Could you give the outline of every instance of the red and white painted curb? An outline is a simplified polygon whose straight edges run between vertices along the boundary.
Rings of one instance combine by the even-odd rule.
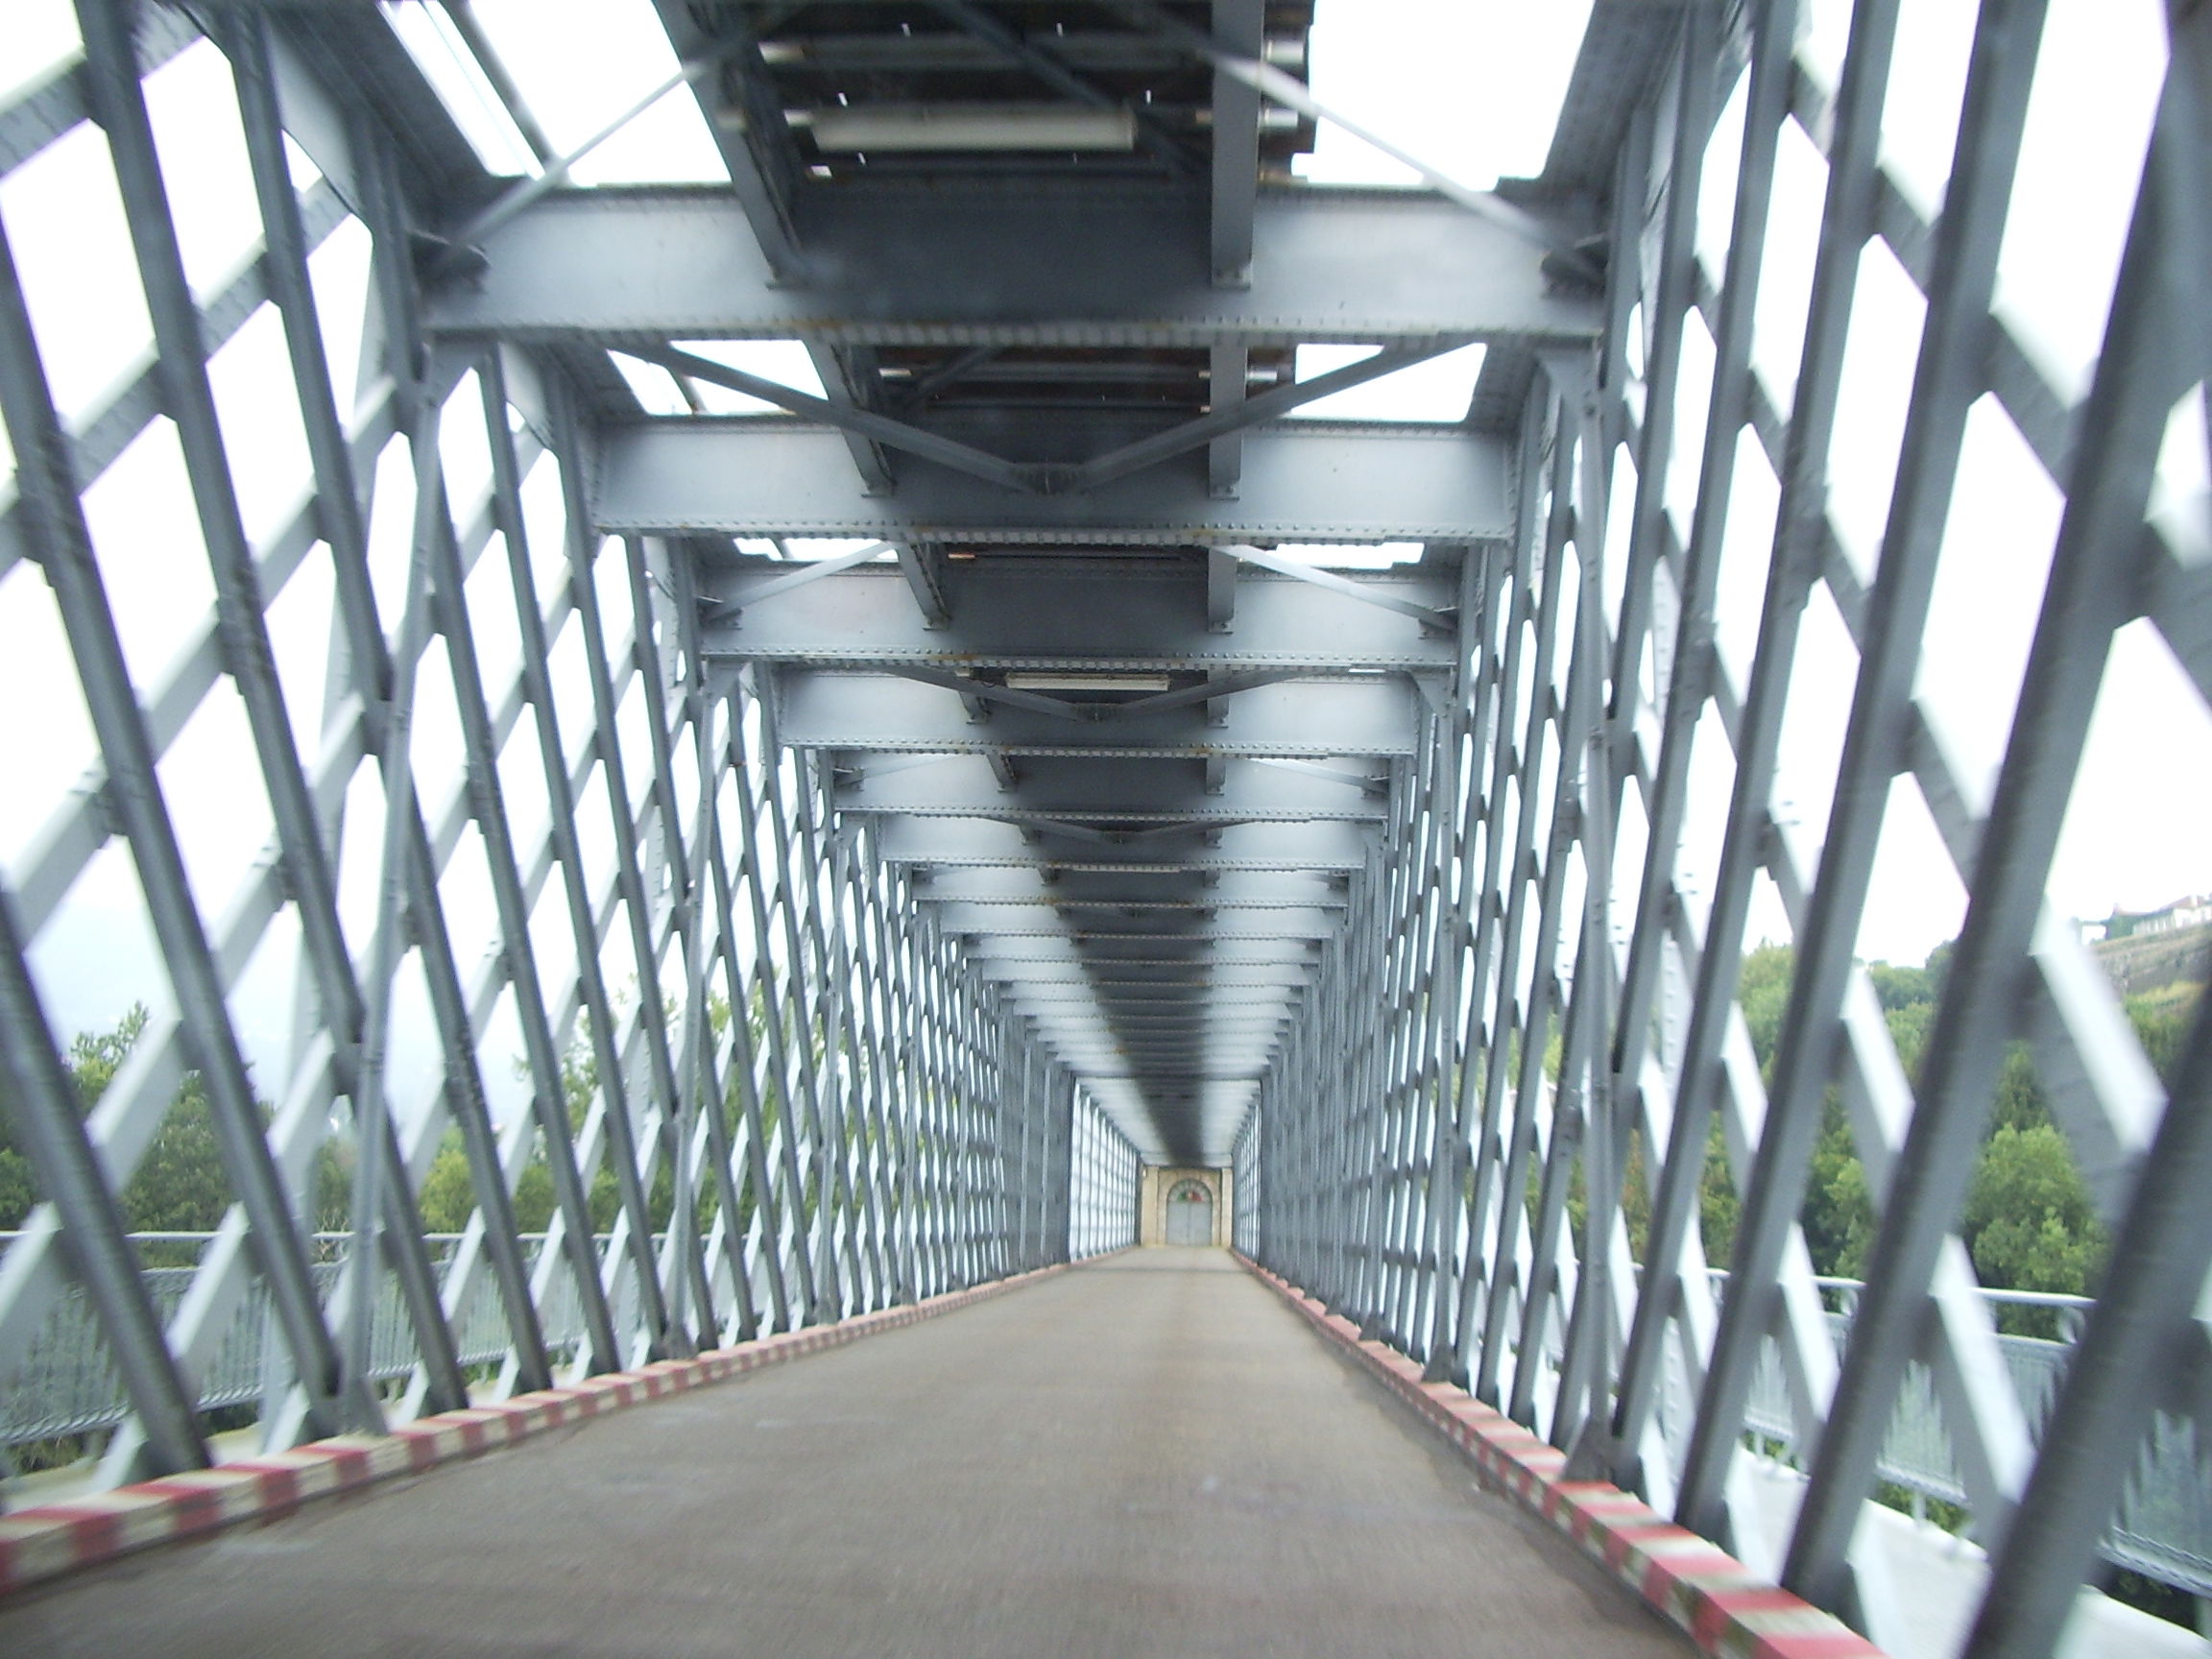
[[[546,1430],[839,1346],[944,1314],[1069,1269],[1055,1265],[912,1304],[860,1314],[831,1325],[779,1334],[687,1359],[657,1362],[637,1370],[593,1376],[576,1384],[519,1395],[496,1405],[458,1409],[396,1427],[386,1435],[341,1435],[283,1452],[154,1479],[96,1495],[0,1515],[0,1596],[156,1545],[192,1538],[233,1524],[280,1517],[308,1500],[350,1492],[394,1476],[412,1474],[519,1441]]]
[[[1723,1659],[1883,1659],[1883,1650],[1826,1613],[1756,1575],[1711,1541],[1668,1521],[1636,1497],[1607,1482],[1564,1479],[1566,1454],[1453,1384],[1425,1382],[1420,1364],[1380,1342],[1360,1339],[1357,1326],[1241,1255],[1238,1259],[1310,1321],[1326,1339],[1345,1350],[1472,1461],[1483,1479],[1564,1533],[1669,1621],[1688,1634],[1702,1652]]]

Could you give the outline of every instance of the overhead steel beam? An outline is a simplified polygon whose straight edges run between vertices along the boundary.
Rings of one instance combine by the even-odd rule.
[[[810,33],[763,44],[762,55],[773,66],[801,65],[816,70],[842,73],[972,73],[998,68],[1000,55],[982,41],[961,34],[926,32],[915,35]],[[1173,46],[1121,30],[1072,30],[1039,36],[1055,60],[1088,72],[1120,74],[1182,68],[1188,56]]]
[[[1223,874],[1181,873],[1166,876],[1088,871],[1043,871],[1017,869],[967,869],[942,871],[913,885],[914,896],[923,901],[1001,904],[1043,904],[1058,906],[1132,905],[1148,908],[1239,908],[1303,906],[1343,908],[1344,889],[1325,876],[1302,872],[1240,871]]]
[[[1247,1064],[1262,1061],[1279,1043],[1283,1022],[1280,1017],[1265,1021],[1246,1021],[1221,1029],[1209,1024],[1191,1028],[1157,1025],[1127,1015],[1117,1015],[1110,1021],[1089,1025],[1039,1022],[1057,1048],[1094,1055],[1111,1052],[1118,1059],[1176,1062],[1171,1071],[1192,1063]]]
[[[1283,346],[1306,341],[1399,343],[1448,336],[1588,342],[1601,322],[1594,301],[1549,291],[1538,247],[1449,203],[1400,192],[1263,188],[1253,204],[1249,288],[1214,286],[1206,194],[1169,186],[1101,189],[1082,181],[1035,181],[1016,193],[989,186],[875,184],[799,194],[799,267],[789,284],[776,284],[748,218],[729,190],[710,186],[557,192],[534,204],[482,241],[485,269],[432,295],[426,312],[431,329],[533,341],[623,345],[691,339],[798,339],[839,345],[1208,347],[1219,342]]]
[[[987,971],[987,976],[1005,979],[1028,991],[1059,986],[1095,990],[1101,997],[1146,988],[1181,987],[1236,990],[1276,988],[1291,991],[1308,983],[1311,971],[1303,965],[1256,963],[1236,965],[1032,963],[999,962]]]
[[[1207,628],[1202,566],[1102,558],[1041,567],[1026,561],[978,560],[947,569],[945,580],[956,620],[940,630],[924,625],[896,568],[858,567],[757,602],[748,593],[754,576],[789,568],[764,560],[701,570],[701,588],[719,603],[742,607],[742,619],[713,622],[702,631],[708,654],[807,662],[935,664],[959,669],[1195,671],[1228,667],[1280,666],[1322,673],[1372,670],[1449,671],[1455,663],[1455,642],[1428,633],[1417,620],[1288,578],[1248,578],[1239,585],[1239,618],[1234,635],[1217,635]],[[1356,578],[1369,593],[1423,604],[1450,595],[1455,586],[1441,572],[1404,567]]]
[[[1289,757],[1409,756],[1415,751],[1416,695],[1403,679],[1379,677],[1278,683],[1218,700],[1222,723],[1212,725],[1199,702],[1152,715],[1070,724],[1067,718],[1016,707],[994,709],[986,722],[971,718],[961,691],[906,678],[788,665],[775,671],[779,737],[787,746],[865,753],[886,751],[1051,753],[1200,757],[1210,754]]]
[[[1169,1046],[1108,1042],[1102,1038],[1089,1048],[1070,1047],[1081,1056],[1075,1069],[1090,1075],[1127,1076],[1145,1085],[1143,1093],[1155,1096],[1171,1090],[1181,1092],[1196,1081],[1249,1077],[1263,1067],[1277,1045],[1260,1045],[1229,1053],[1196,1051],[1186,1046]],[[1187,1104],[1187,1095],[1174,1100],[1179,1107]]]
[[[762,586],[749,589],[747,595],[748,602],[754,602],[810,584],[870,561],[892,549],[889,543],[878,541],[816,562],[784,567],[784,572]]]
[[[1197,705],[1209,706],[1209,722],[1218,723],[1221,716],[1211,711],[1213,706],[1243,692],[1297,676],[1285,669],[1265,669],[1233,673],[1209,674],[1203,682],[1188,686],[1149,695],[1114,708],[1110,718],[1131,719]],[[1214,571],[1214,554],[1208,553],[1208,620],[1210,631],[1221,632],[1214,611],[1216,589]]]
[[[1026,998],[1020,987],[1009,987],[1006,995],[1031,1008],[1042,1024],[1070,1037],[1086,1034],[1162,1044],[1188,1040],[1201,1033],[1213,1033],[1249,1048],[1276,1032],[1287,1017],[1287,1004],[1281,1000],[1240,999],[1211,1003],[1172,998],[1165,993],[1149,998],[1130,998],[1096,1003]]]
[[[1065,1040],[1103,1039],[1157,1047],[1212,1039],[1224,1047],[1262,1051],[1283,1025],[1287,1015],[1282,1004],[1235,1003],[1188,1019],[1167,1002],[1110,1004],[1101,1012],[1086,1013],[1076,1004],[1042,1001],[1035,1004],[1038,1022]],[[1008,993],[1013,1000],[1028,1005],[1018,989]]]
[[[1167,985],[1127,987],[1086,997],[1077,986],[1047,983],[1031,986],[1010,981],[1002,986],[1003,994],[1031,1010],[1040,1021],[1061,1030],[1092,1029],[1101,1021],[1118,1029],[1124,1024],[1153,1036],[1218,1029],[1224,1036],[1274,1030],[1296,1010],[1301,988],[1235,987],[1219,992],[1186,990]]]
[[[1227,1007],[1286,1011],[1296,1006],[1306,983],[1294,977],[1231,981],[1215,987],[1211,980],[1167,978],[1146,981],[1073,977],[1043,978],[1011,977],[999,973],[993,975],[1007,992],[1040,1007],[1052,1008],[1061,1013],[1088,1008],[1133,1007],[1169,1011]],[[1295,969],[1262,969],[1279,975],[1296,974]]]
[[[1280,1022],[1264,1025],[1254,1024],[1221,1032],[1173,1029],[1118,1022],[1111,1025],[1060,1027],[1041,1022],[1040,1029],[1049,1031],[1054,1048],[1085,1057],[1089,1064],[1131,1064],[1157,1067],[1164,1081],[1176,1082],[1195,1065],[1242,1066],[1261,1064],[1281,1043]]]
[[[1262,1059],[1272,1048],[1280,1024],[1237,1029],[1234,1043],[1224,1042],[1223,1035],[1210,1029],[1203,1031],[1156,1030],[1141,1023],[1132,1025],[1118,1021],[1087,1031],[1073,1027],[1061,1034],[1061,1041],[1070,1046],[1093,1044],[1093,1052],[1109,1051],[1125,1058],[1178,1062],[1201,1060],[1216,1063]],[[1183,1073],[1182,1063],[1163,1069],[1170,1074]]]
[[[942,548],[935,543],[911,539],[899,544],[897,551],[901,568],[926,627],[941,628],[950,621],[950,610],[944,595],[941,579],[945,562]]]
[[[1122,939],[1275,940],[1326,940],[1339,932],[1345,920],[1339,912],[1315,909],[1230,910],[1212,917],[1190,911],[1140,911],[1135,918],[1113,911],[1079,912],[1075,920],[1046,907],[950,903],[937,907],[940,931],[947,934],[1075,938],[1096,927]]]
[[[998,820],[931,817],[887,819],[878,833],[878,855],[894,864],[975,868],[1051,867],[1067,870],[1328,870],[1347,873],[1362,867],[1369,854],[1369,832],[1360,824],[1343,821],[1252,823],[1227,826],[1212,833],[1154,841],[1126,851],[1071,842],[1051,832],[1027,834],[1014,824]]]
[[[1235,1008],[1246,1012],[1261,1011],[1285,1018],[1296,1011],[1307,990],[1303,984],[1255,982],[1195,992],[1175,982],[1089,984],[1070,980],[1018,980],[1001,978],[997,981],[1008,996],[1021,999],[1023,1005],[1057,1021],[1091,1010],[1124,1009],[1164,1012]]]
[[[615,533],[853,537],[899,541],[917,537],[951,543],[1158,545],[1187,542],[1377,542],[1400,541],[1492,541],[1506,536],[1511,522],[1507,446],[1496,436],[1456,428],[1290,421],[1246,434],[1239,493],[1233,498],[1213,495],[1204,463],[1187,457],[1077,494],[1021,494],[917,456],[902,462],[894,493],[873,495],[854,473],[844,440],[835,430],[766,418],[682,418],[604,429],[592,513],[601,529]]]
[[[1179,1070],[1176,1077],[1186,1077],[1195,1084],[1258,1084],[1260,1070]],[[1083,1081],[1094,1084],[1151,1084],[1158,1080],[1147,1072],[1136,1072],[1121,1068],[1121,1070],[1086,1070]]]
[[[1078,942],[1075,938],[999,938],[985,935],[967,942],[966,954],[979,969],[991,971],[997,966],[1027,962],[1088,962],[1107,972],[1130,963],[1171,964],[1273,964],[1316,965],[1320,959],[1319,947],[1296,941],[1207,938],[1203,936],[1146,939],[1092,935]]]
[[[1358,790],[1245,760],[1230,761],[1221,792],[1206,794],[1197,768],[1189,763],[1052,757],[1025,758],[1019,789],[1002,790],[982,757],[955,756],[870,783],[838,785],[833,799],[840,812],[956,816],[1053,817],[1108,822],[1382,820],[1384,805]]]
[[[547,163],[541,172],[508,185],[497,198],[447,232],[445,252],[432,263],[432,270],[474,267],[480,257],[474,245],[535,203],[566,183],[572,167],[684,84],[709,77],[716,65],[711,58],[685,61],[669,76],[568,152],[556,157],[541,157]]]
[[[1230,435],[1245,431],[1323,397],[1371,382],[1442,354],[1460,342],[1435,339],[1384,348],[1372,355],[1309,379],[1279,385],[1262,394],[1215,401],[1206,414],[1089,458],[1055,477],[1058,487],[1071,493],[1088,493]],[[1215,471],[1209,458],[1209,491],[1214,492]]]

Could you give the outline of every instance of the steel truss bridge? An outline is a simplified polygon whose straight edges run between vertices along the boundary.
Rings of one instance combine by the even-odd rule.
[[[392,6],[77,0],[80,44],[0,109],[0,404],[12,461],[0,525],[0,620],[40,676],[9,710],[11,787],[36,790],[0,885],[0,1086],[37,1199],[0,1256],[0,1401],[75,1341],[97,1407],[79,1483],[110,1487],[899,1307],[1133,1242],[1142,1166],[1229,1169],[1237,1249],[1402,1354],[1900,1653],[1926,1618],[1869,1522],[1903,1401],[1917,1401],[1985,1570],[1959,1650],[2043,1655],[2106,1560],[2212,1592],[2198,1439],[2212,1412],[2212,1023],[2200,1009],[2164,1082],[2049,883],[2116,637],[2153,637],[2193,723],[2212,701],[2212,531],[2204,482],[2212,314],[2212,9],[2174,4],[2140,108],[2064,113],[2141,130],[2107,249],[2087,245],[2072,362],[2000,300],[2065,6],[1984,0],[1936,113],[1900,92],[1924,7],[1598,0],[1543,173],[1488,191],[1309,186],[1288,172],[1316,131],[1301,0],[653,1],[726,180],[583,186],[466,0],[435,19],[481,97],[468,108],[407,47]],[[1999,1070],[2021,1042],[2113,1243],[2101,1293],[2029,1401],[1959,1234]],[[1890,849],[1914,836],[1963,898],[1963,921],[1916,1074],[1900,1065],[1860,942]],[[119,889],[158,970],[146,1021],[87,1116],[53,966]],[[180,1267],[131,1234],[124,1199],[191,1078],[219,1147],[229,1205]],[[1877,1222],[1843,1336],[1799,1224],[1829,1103],[1844,1112]],[[1487,348],[1465,418],[1429,424],[1291,418],[1300,405],[1475,344]],[[2023,620],[1979,681],[1985,765],[1938,694],[1963,579]],[[2002,560],[1977,549],[1975,457],[1998,445],[2048,498]],[[1738,998],[1744,950],[1784,926],[1796,969],[1764,1070]],[[2199,1515],[2128,1552],[2149,1444]],[[82,241],[31,233],[39,179],[88,178]],[[1732,1258],[1706,1261],[1697,1204],[1717,1177],[1741,1196]],[[467,1177],[460,1232],[429,1236],[426,1187],[443,1155]],[[798,343],[819,393],[741,366],[760,341]],[[496,172],[469,134],[502,122],[531,167]],[[1352,366],[1298,378],[1299,347],[1371,346]],[[1417,543],[1396,564],[1328,551]],[[150,532],[126,502],[175,502]]]

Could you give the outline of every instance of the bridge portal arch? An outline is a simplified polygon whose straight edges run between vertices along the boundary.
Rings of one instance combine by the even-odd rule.
[[[1204,1166],[1148,1166],[1144,1169],[1141,1211],[1140,1242],[1147,1245],[1221,1245],[1230,1242],[1230,1209],[1228,1172],[1223,1168]]]

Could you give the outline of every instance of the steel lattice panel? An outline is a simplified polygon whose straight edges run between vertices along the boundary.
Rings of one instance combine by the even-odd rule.
[[[1132,1241],[1141,1158],[1230,1164],[1236,1246],[1889,1646],[1924,1642],[1866,1522],[1907,1412],[1992,1567],[1966,1651],[2047,1653],[2096,1558],[2157,1567],[2128,1472],[2204,1428],[2212,1025],[2200,1008],[2169,1088],[2048,887],[2116,637],[2154,635],[2198,719],[2212,693],[2202,448],[2212,310],[2212,43],[2203,8],[2175,8],[2148,165],[2107,184],[2136,207],[2072,382],[1999,295],[2046,18],[2037,0],[1983,5],[1933,192],[1885,127],[1912,9],[1857,0],[1845,37],[1793,0],[1598,6],[1547,176],[1481,200],[1304,191],[1280,171],[1308,135],[1228,67],[1304,62],[1306,6],[1032,7],[908,36],[866,9],[658,4],[730,183],[574,190],[539,133],[534,183],[494,177],[377,11],[81,0],[85,52],[0,109],[0,176],[30,178],[67,149],[118,202],[121,369],[87,393],[34,249],[0,248],[0,403],[18,471],[0,519],[0,601],[45,616],[92,769],[56,780],[0,882],[0,1081],[42,1199],[0,1258],[0,1373],[79,1344],[98,1408],[39,1420],[105,1435],[102,1482],[207,1460],[201,1407],[251,1407],[270,1447],[874,1307]],[[2114,1248],[2105,1293],[2038,1395],[2016,1383],[1961,1237],[1961,1213],[1995,1079],[2023,1043]],[[1983,768],[1927,679],[1975,458],[1996,429],[2053,504],[2048,565]],[[875,163],[822,141],[837,64],[1012,106],[1030,78],[1095,109],[1161,79],[1127,154]],[[87,1117],[41,963],[118,870],[154,942],[160,995]],[[1907,1074],[1858,945],[1884,848],[1910,817],[1965,902],[1918,1073]],[[187,1085],[201,1091],[231,1200],[190,1268],[142,1269],[124,1204]],[[165,454],[205,563],[204,590],[148,636],[109,502]],[[1799,1220],[1831,1095],[1870,1189],[1869,1268],[1841,1340]],[[1492,349],[1465,420],[1404,427],[1286,421],[1302,402],[1475,342]],[[171,74],[218,88],[249,232],[216,271],[159,108]],[[1745,1012],[1743,957],[1776,915],[1796,961],[1765,1075]],[[777,386],[701,350],[763,337],[803,343],[824,395]],[[1275,542],[1423,541],[1420,563],[1376,574],[1314,567]],[[239,855],[212,877],[199,758],[219,727]],[[1705,1260],[1699,1198],[1721,1176],[1743,1205],[1728,1269]],[[258,349],[284,436],[241,419],[231,364]],[[292,1009],[276,1068],[248,1051],[273,973]],[[1377,343],[1378,358],[1301,382],[1297,346]],[[1808,684],[1849,680],[1848,717],[1807,738]],[[810,566],[756,539],[884,537]],[[440,1170],[461,1173],[465,1225],[426,1235]],[[1888,449],[1863,442],[1872,383],[1896,388]],[[279,512],[257,485],[264,448],[293,457]]]
[[[92,1434],[104,1484],[209,1460],[203,1408],[248,1408],[271,1448],[876,1308],[1126,1242],[1135,1210],[1135,1159],[1123,1138],[936,927],[865,828],[832,821],[827,768],[765,740],[758,689],[702,658],[689,559],[658,539],[605,537],[584,509],[589,425],[559,369],[492,343],[434,348],[420,332],[408,239],[422,208],[424,131],[349,118],[311,61],[321,30],[383,26],[219,10],[210,41],[180,12],[101,2],[81,9],[85,52],[0,114],[8,171],[84,161],[117,190],[154,347],[109,392],[59,410],[50,367],[84,355],[50,284],[28,293],[13,245],[0,261],[0,385],[15,472],[0,535],[11,618],[49,614],[97,762],[11,857],[0,902],[6,1106],[38,1195],[0,1267],[0,1356],[13,1431]],[[34,964],[114,861],[125,849],[165,983],[89,1119]],[[180,645],[152,671],[103,493],[151,445],[173,444],[210,574],[211,605],[166,619]],[[204,1092],[230,1203],[192,1266],[141,1273],[121,1203],[187,1085]],[[162,73],[191,75],[208,122],[229,125],[258,242],[212,285],[194,268],[208,181],[180,177]],[[257,422],[299,433],[293,498],[274,526],[249,498]],[[214,809],[264,842],[230,882],[212,882],[198,826]],[[226,349],[258,338],[284,367],[252,390],[292,409],[246,417]],[[469,1190],[458,1234],[427,1238],[421,1204],[453,1159]],[[272,960],[296,1009],[280,1055],[247,1051],[269,999]],[[239,731],[213,779],[183,769],[218,719]],[[333,315],[332,258],[354,261],[361,316]],[[390,45],[365,55],[349,96],[403,64]]]
[[[2097,365],[2073,401],[1991,301],[2044,9],[1986,5],[1972,44],[1949,191],[1932,223],[1877,148],[1900,8],[1862,3],[1835,81],[1783,0],[1732,15],[1690,7],[1650,77],[1617,165],[1609,339],[1597,362],[1548,356],[1521,422],[1523,516],[1512,546],[1467,562],[1462,679],[1390,825],[1237,1154],[1262,1184],[1259,1257],[1573,1453],[1576,1468],[1627,1484],[1899,1651],[2049,1652],[2096,1551],[2142,1562],[2143,1500],[2114,1515],[2128,1477],[2184,1494],[2201,1479],[2185,1446],[2202,1415],[2204,1230],[2181,1217],[2212,1087],[2212,1023],[2200,1006],[2169,1095],[2079,934],[2044,893],[2114,636],[2133,622],[2154,629],[2199,706],[2211,690],[2198,622],[2206,497],[2152,493],[2153,463],[2201,440],[2208,314],[2205,19],[2180,16],[2143,177],[2109,181],[2136,201]],[[2022,1039],[2116,1249],[2064,1387],[2026,1393],[2009,1369],[1959,1234],[1997,1071]],[[1987,782],[1964,762],[1921,657],[1961,644],[1926,627],[1963,463],[1993,411],[2061,498],[2049,580]],[[1967,901],[1919,1074],[1903,1070],[1857,940],[1887,823],[1924,810]],[[1868,1495],[1912,1458],[1893,1442],[1916,1422],[1994,1569],[1971,1629],[1943,1625],[1893,1584]],[[1878,508],[1879,565],[1849,552],[1868,511],[1842,492],[1838,400],[1881,346],[1854,339],[1854,296],[1892,272],[1913,287],[1925,323],[1890,345],[1904,398],[1887,474],[1850,480]],[[1799,1219],[1825,1097],[1837,1091],[1872,1186],[1878,1232],[1843,1342],[1815,1284]],[[1776,156],[1827,183],[1803,326],[1777,345],[1760,269],[1783,211]],[[1760,892],[1785,912],[1797,964],[1769,1077],[1762,1077],[1737,992]],[[1785,709],[1809,698],[1810,627],[1832,620],[1858,676],[1847,725],[1812,749]],[[1697,1204],[1717,1160],[1744,1206],[1723,1284],[1703,1257]],[[1763,1507],[1752,1446],[1797,1457],[1793,1521]],[[1631,1261],[1624,1206],[1581,1202],[1642,1172],[1648,1241]],[[2168,1532],[2162,1572],[2189,1583],[2194,1533]],[[1810,768],[1829,807],[1824,830],[1792,798]]]

